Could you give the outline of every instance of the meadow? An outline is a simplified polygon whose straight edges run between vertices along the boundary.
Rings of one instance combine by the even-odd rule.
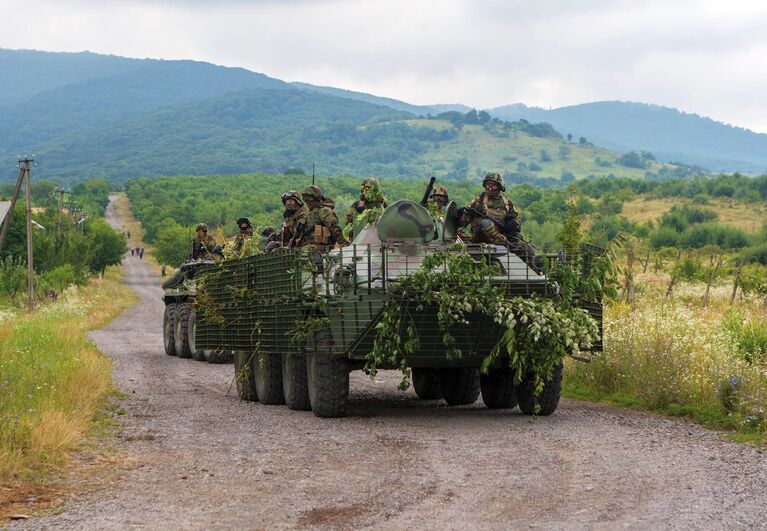
[[[0,480],[14,478],[34,478],[63,464],[69,451],[77,446],[88,434],[111,389],[111,363],[86,337],[87,332],[105,325],[135,300],[131,291],[120,283],[121,271],[120,267],[110,267],[102,279],[94,278],[84,287],[71,285],[56,300],[39,307],[34,314],[26,314],[22,309],[0,311]]]

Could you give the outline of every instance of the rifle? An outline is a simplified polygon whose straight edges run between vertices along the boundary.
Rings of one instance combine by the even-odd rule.
[[[434,184],[436,180],[436,177],[432,176],[429,181],[422,199],[420,203],[422,206],[426,207],[428,203],[429,197],[430,196],[433,189]]]
[[[467,206],[462,209],[464,213],[468,214],[472,218],[478,217],[482,219],[487,219],[494,223],[502,234],[508,239],[512,239],[528,244],[530,243],[522,237],[520,233],[510,233],[503,222],[484,213],[477,209]]]

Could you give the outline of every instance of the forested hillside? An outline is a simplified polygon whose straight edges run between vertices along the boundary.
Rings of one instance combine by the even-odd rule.
[[[767,169],[767,134],[758,134],[745,129],[728,125],[694,114],[684,113],[671,108],[632,102],[607,101],[571,106],[549,110],[517,104],[494,108],[488,111],[493,115],[508,120],[523,119],[550,123],[563,134],[570,134],[577,138],[583,136],[596,145],[621,152],[649,150],[661,160],[701,166],[714,171],[738,171],[750,173],[761,173]]]
[[[396,100],[333,88],[283,82],[257,73],[192,61],[138,60],[92,54],[56,54],[40,52],[0,50],[0,76],[8,80],[0,89],[0,157],[13,161],[18,153],[35,153],[38,162],[37,177],[72,183],[100,176],[119,182],[139,176],[229,174],[254,172],[279,173],[291,170],[309,171],[313,162],[322,174],[347,174],[416,179],[433,174],[446,179],[476,178],[489,170],[501,170],[510,181],[549,185],[592,176],[663,178],[688,176],[702,171],[658,163],[653,152],[644,148],[620,154],[595,145],[592,137],[569,136],[546,123],[527,119],[505,121],[459,105],[414,106]],[[13,180],[13,171],[0,175],[0,182]]]

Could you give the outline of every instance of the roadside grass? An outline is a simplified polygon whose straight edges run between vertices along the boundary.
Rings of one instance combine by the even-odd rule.
[[[701,303],[704,285],[682,284],[670,299],[665,299],[652,281],[637,302],[637,309],[633,312],[627,303],[615,303],[605,308],[604,353],[596,354],[588,364],[568,359],[563,395],[570,398],[600,402],[692,419],[706,427],[731,431],[728,438],[745,442],[767,444],[767,357],[761,347],[754,347],[753,330],[767,328],[767,311],[759,299],[740,299],[731,307],[729,303],[730,286],[725,285],[712,289],[710,305],[705,309]]]
[[[70,451],[76,447],[87,433],[98,424],[99,411],[110,391],[111,363],[86,337],[87,332],[105,325],[135,300],[131,291],[119,282],[123,273],[119,267],[109,268],[101,281],[97,277],[84,287],[71,286],[59,297],[58,301],[39,308],[33,315],[19,314],[14,318],[0,322],[0,481],[33,480],[61,467]]]

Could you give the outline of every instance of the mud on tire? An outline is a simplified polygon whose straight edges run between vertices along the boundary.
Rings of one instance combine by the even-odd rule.
[[[480,373],[478,368],[444,368],[439,370],[440,386],[442,396],[449,405],[466,405],[474,403],[480,395]]]
[[[516,388],[516,394],[520,410],[527,415],[535,415],[546,416],[552,413],[556,410],[561,394],[563,367],[561,361],[555,368],[550,379],[544,383],[543,390],[537,398],[534,395],[535,379],[533,375],[526,375]],[[536,404],[540,406],[539,411],[535,411]]]
[[[488,408],[493,409],[514,408],[517,404],[516,394],[513,380],[515,375],[510,368],[498,368],[494,369],[490,369],[487,374],[480,374],[480,388],[483,401]]]
[[[190,358],[192,354],[189,342],[189,326],[190,304],[184,302],[176,304],[176,311],[174,321],[175,327],[174,336],[176,353],[179,358]]]
[[[176,303],[169,303],[165,305],[163,317],[163,345],[166,354],[170,356],[176,356],[175,335],[175,327],[176,307]]]
[[[259,401],[263,404],[268,405],[280,405],[285,404],[285,399],[283,391],[282,376],[282,365],[281,356],[276,354],[257,353],[253,356],[252,365],[256,390]]]
[[[440,383],[439,370],[432,368],[412,368],[412,380],[414,389],[418,397],[423,400],[433,400],[442,398]]]
[[[314,414],[319,417],[345,417],[349,391],[349,371],[347,358],[332,355],[332,336],[329,330],[323,328],[307,339],[306,347],[307,367],[307,378],[311,408]]]
[[[251,361],[252,353],[245,351],[234,351],[235,383],[238,395],[242,400],[253,401],[258,401],[255,385]]]

